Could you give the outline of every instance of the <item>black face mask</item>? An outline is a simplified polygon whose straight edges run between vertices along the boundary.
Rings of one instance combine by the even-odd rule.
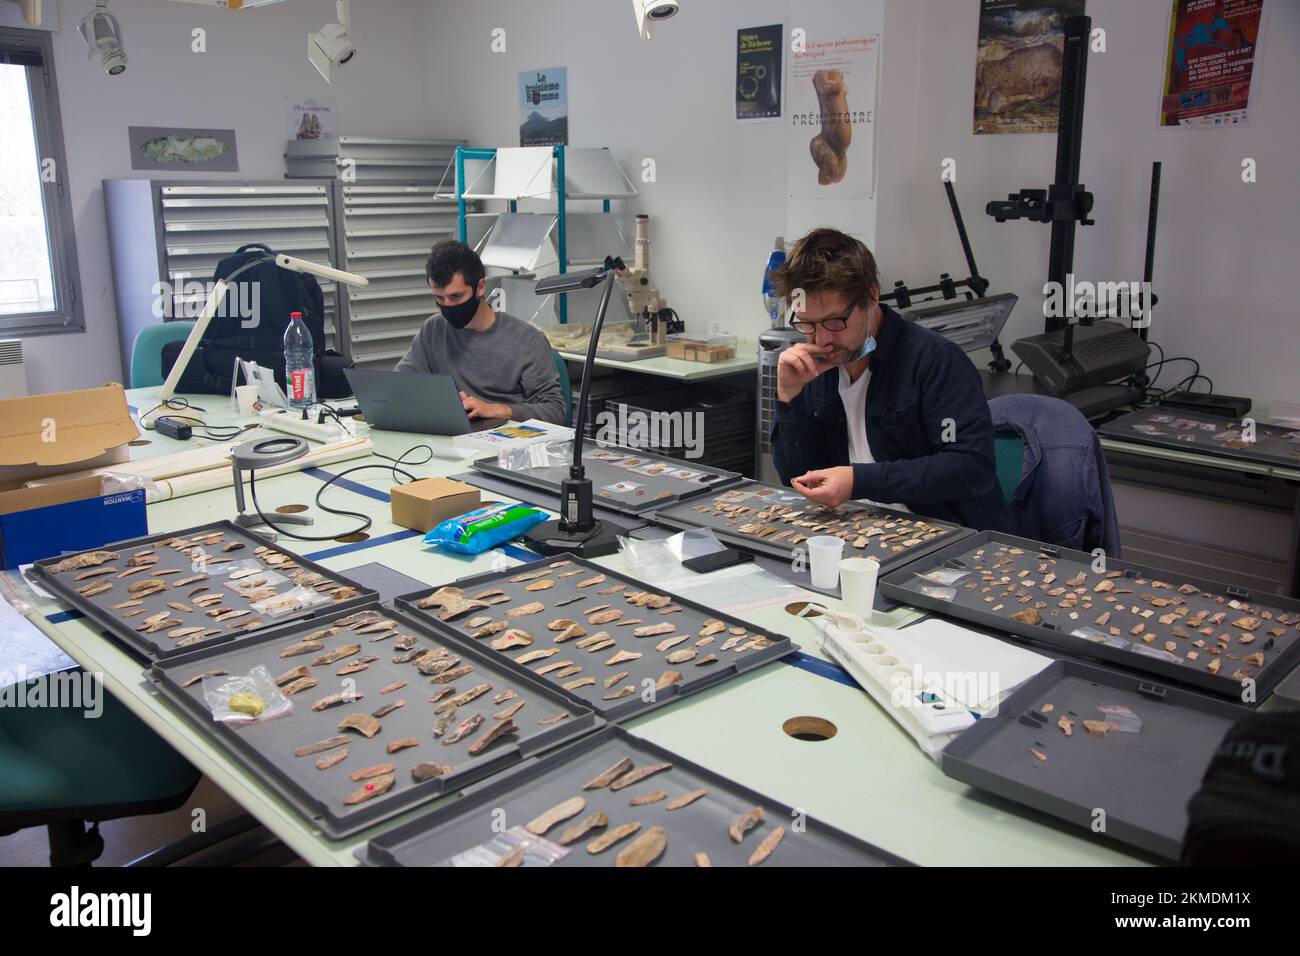
[[[462,329],[473,319],[478,309],[481,299],[477,296],[473,296],[464,302],[456,305],[439,305],[441,314],[453,328]]]

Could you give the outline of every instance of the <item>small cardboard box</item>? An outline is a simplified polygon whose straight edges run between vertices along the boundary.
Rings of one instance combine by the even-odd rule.
[[[391,494],[392,521],[396,524],[416,531],[427,532],[440,522],[472,510],[481,504],[480,490],[465,483],[441,477],[435,477],[413,481],[393,487]]]
[[[0,556],[7,568],[65,551],[89,548],[147,532],[143,491],[103,496],[99,477],[75,479],[33,488],[25,488],[26,481],[123,462],[129,457],[127,443],[141,435],[131,417],[122,386],[115,383],[96,388],[0,400]]]

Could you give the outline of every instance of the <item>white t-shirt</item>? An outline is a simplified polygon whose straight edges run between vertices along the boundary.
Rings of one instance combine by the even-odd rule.
[[[870,366],[855,381],[851,381],[847,370],[842,365],[839,370],[838,388],[842,403],[845,410],[850,462],[855,463],[875,463],[868,441],[866,430],[866,396],[871,374]],[[883,507],[904,511],[910,511],[901,503],[877,503]]]

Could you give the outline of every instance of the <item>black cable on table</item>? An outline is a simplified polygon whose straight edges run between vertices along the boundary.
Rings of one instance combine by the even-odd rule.
[[[430,454],[426,462],[433,457],[432,448],[427,445],[417,445],[410,448],[395,460],[383,454],[378,456],[393,462],[393,464],[369,464],[352,467],[332,476],[316,493],[315,503],[318,508],[331,514],[360,518],[363,524],[353,530],[318,536],[301,535],[276,524],[262,511],[258,502],[255,487],[255,469],[249,469],[249,483],[250,499],[257,514],[267,526],[278,533],[293,539],[307,541],[330,541],[343,536],[364,533],[373,525],[373,519],[363,513],[340,509],[335,509],[323,504],[321,497],[334,483],[348,475],[361,471],[378,468],[384,469],[396,476],[401,475],[408,481],[416,480],[414,476],[400,467],[410,453],[421,448],[429,448]]]

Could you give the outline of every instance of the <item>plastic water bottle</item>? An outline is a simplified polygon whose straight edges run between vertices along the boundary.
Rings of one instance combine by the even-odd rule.
[[[286,391],[290,407],[303,408],[315,404],[316,398],[314,375],[314,343],[310,332],[303,321],[301,312],[291,312],[291,323],[286,330],[283,342],[285,361],[285,373]]]
[[[770,254],[764,273],[762,288],[764,303],[772,328],[780,328],[785,324],[781,309],[781,300],[775,296],[771,278],[772,271],[783,265],[786,259],[785,245],[782,237],[776,237],[774,249]]]

